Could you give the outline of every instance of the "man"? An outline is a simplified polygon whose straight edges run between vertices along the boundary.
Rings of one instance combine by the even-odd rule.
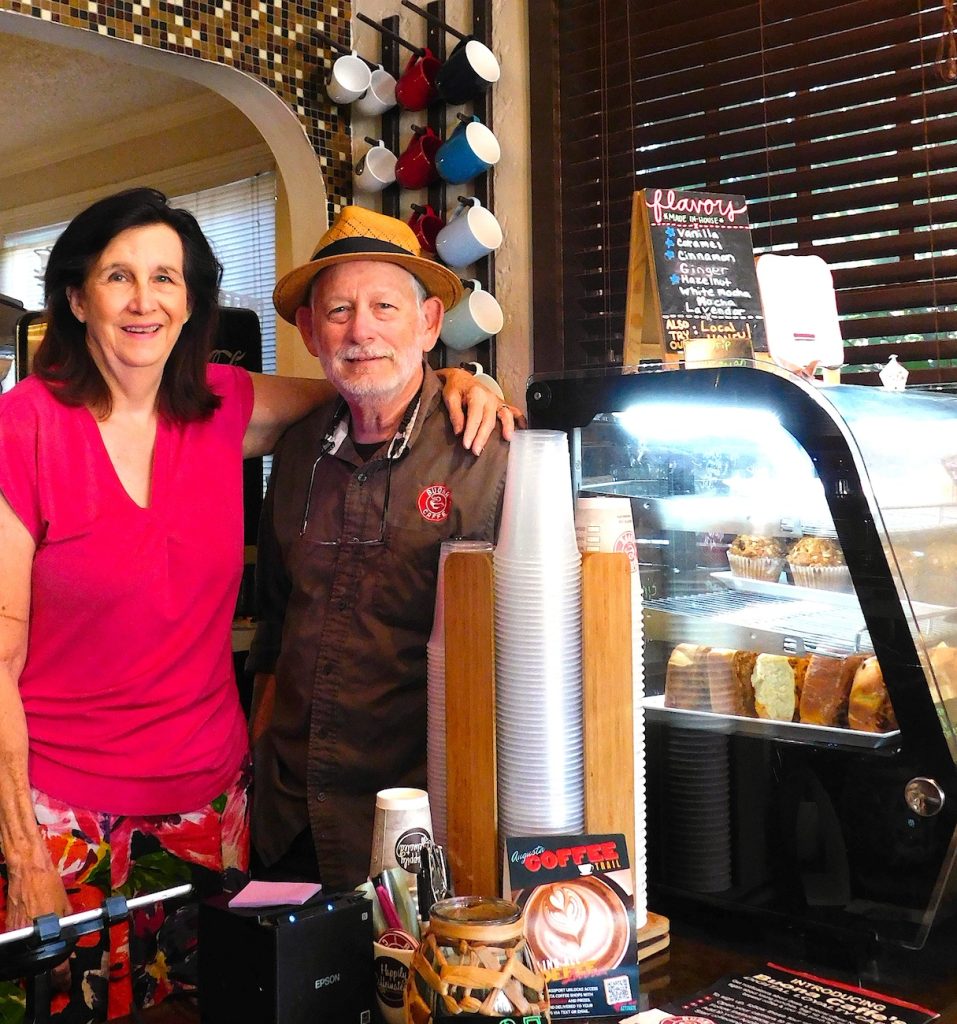
[[[258,556],[260,622],[249,660],[257,678],[253,725],[256,773],[252,841],[269,878],[321,878],[327,892],[353,886],[368,875],[375,796],[382,787],[425,785],[426,646],[432,622],[440,544],[453,537],[493,540],[499,517],[507,455],[507,442],[495,433],[478,459],[457,440],[436,379],[423,358],[438,340],[443,312],[462,296],[461,281],[446,267],[420,256],[415,235],[405,223],[358,207],[347,207],[320,242],[314,259],[281,279],[273,296],[279,314],[295,325],[341,396],[288,430],[277,450],[261,523]]]

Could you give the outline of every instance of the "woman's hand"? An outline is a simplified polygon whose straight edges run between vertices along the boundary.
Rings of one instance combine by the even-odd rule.
[[[52,913],[62,917],[70,915],[73,911],[61,878],[53,866],[45,847],[41,843],[29,865],[17,866],[8,862],[7,867],[6,910],[6,930],[12,930],[32,926],[36,917]],[[54,991],[69,991],[71,978],[70,959],[66,958],[51,970]]]
[[[500,422],[503,438],[510,440],[516,427],[526,427],[525,417],[518,408],[507,403],[468,372],[458,368],[447,368],[436,372],[444,379],[443,398],[449,413],[451,424],[456,435],[462,434],[463,446],[477,456],[481,453],[496,424]]]
[[[41,848],[30,863],[17,866],[8,863],[6,929],[11,930],[32,925],[35,918],[43,914],[54,913],[62,917],[72,913],[72,908],[60,875],[53,866],[45,848]]]

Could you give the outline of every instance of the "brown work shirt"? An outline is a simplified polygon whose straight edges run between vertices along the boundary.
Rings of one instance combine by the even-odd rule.
[[[451,537],[493,540],[500,512],[508,447],[497,432],[477,459],[453,433],[435,375],[427,369],[420,404],[404,443],[384,444],[367,463],[358,456],[347,433],[348,413],[340,402],[324,406],[288,431],[277,450],[261,522],[257,567],[260,620],[250,657],[253,671],[277,673],[276,702],[271,725],[256,747],[252,840],[267,866],[282,856],[299,833],[310,827],[326,890],[352,887],[368,875],[375,796],[382,787],[426,785],[426,647],[432,624],[440,544]],[[314,462],[324,448],[332,449],[317,462],[309,495]],[[309,510],[304,534],[300,536],[308,498]]]

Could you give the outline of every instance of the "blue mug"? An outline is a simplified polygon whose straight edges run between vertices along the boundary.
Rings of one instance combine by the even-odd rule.
[[[436,235],[436,250],[439,257],[448,267],[465,267],[482,258],[499,248],[503,240],[502,228],[492,212],[483,206],[477,197],[460,197],[458,207],[445,226]]]
[[[448,348],[458,351],[466,350],[499,333],[504,325],[504,314],[498,302],[490,292],[483,290],[478,280],[471,280],[461,300],[450,310],[445,313],[440,332],[441,339]]]
[[[459,115],[459,125],[437,151],[435,163],[439,175],[447,182],[457,184],[468,182],[486,171],[500,159],[501,153],[500,145],[492,131],[475,116],[467,117]]]

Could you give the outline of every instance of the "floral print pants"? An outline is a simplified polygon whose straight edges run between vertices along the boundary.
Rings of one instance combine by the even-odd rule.
[[[82,1024],[130,1014],[131,1008],[155,1005],[172,993],[195,989],[198,901],[223,891],[237,892],[248,879],[248,792],[251,776],[248,760],[226,791],[208,805],[190,813],[150,816],[115,816],[70,806],[34,789],[32,796],[38,824],[75,912],[99,906],[109,894],[132,896],[152,893],[188,882],[194,886],[191,896],[138,909],[125,921],[79,938],[71,960],[71,989],[53,996],[52,1019],[59,1024]],[[0,982],[0,1024],[13,1024],[23,1019],[24,991],[14,983]],[[4,930],[6,911],[6,866],[0,855],[0,930]]]

